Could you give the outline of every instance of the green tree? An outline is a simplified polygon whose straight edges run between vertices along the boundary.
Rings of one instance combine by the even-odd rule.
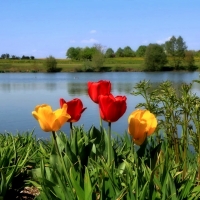
[[[180,36],[177,38],[173,36],[172,36],[170,40],[165,42],[165,48],[167,55],[171,58],[172,64],[176,70],[180,69],[180,67],[185,56],[185,52],[187,49],[187,47],[182,37]]]
[[[86,48],[81,49],[81,58],[84,60],[90,60],[91,62],[93,54],[95,53],[96,49],[95,47],[90,47],[92,48],[88,47],[84,47]]]
[[[52,56],[50,56],[46,58],[44,64],[46,68],[47,72],[58,72],[59,70],[57,67],[57,63],[56,59]]]
[[[77,47],[76,48],[72,47],[71,47],[67,50],[66,55],[67,57],[73,60],[80,60],[81,52],[81,48]]]
[[[163,47],[158,44],[149,44],[146,49],[144,62],[145,70],[148,71],[157,71],[161,70],[163,66],[167,63],[167,57],[165,53],[164,52]]]
[[[186,64],[186,69],[190,71],[194,71],[199,67],[195,66],[194,53],[191,51],[187,51],[185,52],[185,56],[184,60]]]
[[[124,57],[134,57],[135,56],[135,52],[130,48],[132,47],[127,46],[123,49],[123,53]]]
[[[105,58],[103,53],[99,51],[97,51],[93,54],[92,59],[92,66],[95,72],[96,71],[100,71],[103,66],[104,60],[105,62]]]
[[[93,69],[93,71],[101,71],[101,69],[103,66],[103,64],[105,60],[104,51],[104,47],[100,44],[94,44],[93,48],[95,49],[95,50],[92,56],[92,63],[91,65]]]
[[[118,57],[124,57],[124,53],[122,48],[118,48],[116,52],[115,51],[115,56]]]
[[[105,57],[107,58],[111,58],[115,57],[115,54],[112,48],[108,48],[105,53]]]
[[[139,57],[144,57],[145,55],[146,50],[147,46],[143,45],[141,45],[141,47],[140,45],[136,51],[136,56]]]

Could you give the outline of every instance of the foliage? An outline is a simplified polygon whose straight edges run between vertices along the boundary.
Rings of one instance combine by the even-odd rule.
[[[182,37],[180,35],[177,39],[176,37],[172,36],[169,41],[166,41],[164,47],[165,45],[165,48],[167,55],[171,57],[172,59],[172,64],[177,71],[180,67],[185,56],[185,52],[187,49],[187,47]]]
[[[197,69],[196,65],[195,67],[195,62],[193,52],[191,51],[187,51],[185,52],[185,56],[184,60],[186,64],[186,69],[189,71],[193,71]]]
[[[144,57],[145,55],[146,50],[147,46],[143,45],[141,45],[141,47],[140,45],[136,51],[136,56],[139,57]]]
[[[10,133],[0,134],[0,146],[1,144],[0,153],[0,199],[14,199],[16,191],[21,189],[25,186],[25,181],[28,177],[28,172],[32,167],[36,167],[37,164],[39,164],[40,156],[38,152],[39,148],[36,140],[33,136],[33,133],[18,134],[14,136]]]
[[[81,58],[81,48],[77,47],[76,48],[72,47],[71,47],[67,50],[66,55],[67,57],[73,60],[80,60]]]
[[[115,51],[115,56],[118,57],[124,57],[124,52],[122,48],[118,48],[116,52]]]
[[[105,60],[103,53],[99,51],[97,51],[93,54],[92,59],[92,68],[96,69],[94,70],[96,71],[100,71],[100,68],[104,66],[103,65]]]
[[[165,54],[163,49],[160,45],[156,44],[149,44],[146,49],[144,63],[146,72],[147,71],[158,71],[162,69],[162,68],[167,62],[166,54]]]
[[[46,68],[47,72],[58,72],[59,70],[59,68],[57,68],[57,63],[56,59],[52,56],[50,56],[46,58],[44,64],[44,65]]]
[[[89,48],[91,47],[86,47],[82,49],[81,50],[81,59],[86,60],[90,60],[91,62],[93,54],[96,52],[96,48],[95,47]]]
[[[115,57],[115,54],[112,48],[108,48],[105,53],[105,57],[107,58],[111,58]]]
[[[167,81],[163,82],[155,89],[149,81],[144,80],[134,86],[133,95],[140,95],[144,97],[144,103],[138,103],[137,108],[148,110],[156,116],[159,122],[154,135],[148,137],[144,143],[139,146],[135,145],[130,137],[127,133],[112,133],[111,149],[109,151],[109,137],[106,130],[102,127],[98,129],[92,125],[89,130],[85,131],[83,126],[79,127],[73,126],[70,136],[63,132],[57,132],[48,142],[40,141],[36,141],[32,134],[11,136],[11,134],[6,135],[0,134],[1,153],[0,160],[0,171],[1,175],[0,179],[2,200],[9,192],[13,186],[14,179],[27,172],[26,183],[23,181],[22,188],[27,184],[38,188],[40,194],[34,199],[57,199],[94,200],[98,199],[102,200],[107,199],[136,200],[153,199],[196,200],[200,198],[200,185],[199,187],[200,176],[200,98],[191,92],[193,84],[199,84],[200,82],[197,80],[190,84],[182,84],[181,88],[177,90],[171,82]],[[110,152],[110,164],[108,161],[108,152]]]
[[[130,48],[132,47],[126,46],[123,50],[123,56],[126,57],[134,57],[135,56],[135,52]]]

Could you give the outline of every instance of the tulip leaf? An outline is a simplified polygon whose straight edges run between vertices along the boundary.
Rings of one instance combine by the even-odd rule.
[[[76,181],[80,178],[77,179],[78,174],[76,172],[74,168],[72,167],[70,170],[70,179],[74,188],[76,193],[79,200],[88,200],[84,198],[85,196],[83,188],[81,187],[79,181]]]
[[[95,186],[95,184],[92,188],[92,186],[89,173],[88,170],[88,169],[89,168],[85,167],[84,183],[84,190],[85,196],[85,200],[92,200],[92,195],[93,189]]]

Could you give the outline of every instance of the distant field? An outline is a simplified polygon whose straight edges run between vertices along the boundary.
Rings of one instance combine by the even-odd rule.
[[[44,65],[44,60],[46,59],[25,60],[18,60],[0,59],[0,72],[46,72],[46,69]],[[110,71],[118,71],[122,70],[127,71],[143,71],[144,67],[144,59],[142,58],[135,57],[133,58],[109,58],[105,59],[104,65],[104,69],[108,67]],[[74,72],[84,68],[84,62],[82,61],[73,61],[69,59],[57,59],[57,66],[58,68],[62,68],[61,72]],[[200,70],[200,58],[195,58],[195,64]]]

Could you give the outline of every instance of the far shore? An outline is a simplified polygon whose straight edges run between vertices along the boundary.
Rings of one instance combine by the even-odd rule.
[[[97,69],[99,70],[93,69],[88,67],[86,62],[82,61],[75,61],[68,59],[56,59],[57,63],[58,72],[112,72],[140,72],[144,71],[144,58],[139,57],[135,57],[127,58],[129,57],[125,57],[121,58],[106,58],[102,68]],[[23,60],[1,59],[0,60],[0,73],[10,73],[19,72],[28,73],[30,72],[35,73],[39,72],[43,73],[47,72],[46,67],[45,69],[44,63],[45,59]],[[197,70],[195,71],[200,71],[200,58],[195,58],[195,66],[197,66]],[[162,71],[173,71],[173,67],[169,66],[165,66]]]

